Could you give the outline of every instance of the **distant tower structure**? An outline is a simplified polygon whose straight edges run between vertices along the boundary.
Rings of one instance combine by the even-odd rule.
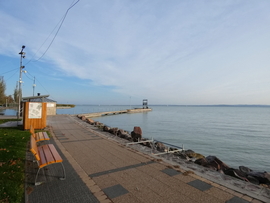
[[[148,109],[148,100],[147,99],[143,99],[143,109],[146,109],[144,108]]]

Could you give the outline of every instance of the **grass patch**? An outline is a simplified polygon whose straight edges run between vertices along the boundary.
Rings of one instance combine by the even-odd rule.
[[[0,202],[11,203],[9,202],[19,203],[24,202],[24,194],[25,172],[25,158],[26,154],[27,144],[30,138],[30,131],[25,131],[20,127],[13,127],[11,128],[0,128],[0,177],[1,175],[0,182]],[[11,120],[14,121],[14,119]],[[3,120],[0,120],[2,122]],[[5,120],[9,119],[4,119]]]

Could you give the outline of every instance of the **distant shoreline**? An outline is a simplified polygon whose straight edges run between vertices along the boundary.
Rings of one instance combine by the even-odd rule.
[[[59,109],[66,109],[73,108],[77,105],[71,104],[56,104],[56,108]]]

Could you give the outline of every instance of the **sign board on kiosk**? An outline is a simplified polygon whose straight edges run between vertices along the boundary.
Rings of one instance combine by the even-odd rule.
[[[43,129],[46,127],[47,111],[47,103],[43,102],[26,102],[24,103],[24,107],[23,124],[24,130],[26,130],[30,129],[30,126],[33,125],[34,129]]]

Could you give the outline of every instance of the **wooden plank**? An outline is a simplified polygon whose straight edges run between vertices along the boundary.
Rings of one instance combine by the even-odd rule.
[[[35,133],[36,142],[38,142],[42,140],[42,136],[41,138],[42,134],[38,132],[39,133]]]
[[[47,165],[53,163],[55,163],[55,160],[48,145],[44,145],[42,146],[44,154],[46,159],[46,163]]]
[[[31,146],[30,150],[35,157],[36,160],[39,161],[40,161],[40,159],[37,146],[36,143],[35,139],[31,134],[30,146]]]
[[[39,152],[40,159],[40,163],[39,167],[41,168],[47,165],[48,165],[47,162],[44,151],[42,146],[41,146],[38,148]]]
[[[54,158],[55,162],[58,162],[56,163],[61,162],[63,161],[61,157],[53,144],[48,144],[48,148],[49,147],[52,154]]]
[[[47,133],[48,132],[42,132],[43,134],[44,140],[50,140],[50,138]]]
[[[35,131],[33,127],[33,125],[31,125],[30,128],[30,133],[33,135],[35,135]]]
[[[41,140],[45,140],[43,133],[44,132],[39,132],[40,141]]]

